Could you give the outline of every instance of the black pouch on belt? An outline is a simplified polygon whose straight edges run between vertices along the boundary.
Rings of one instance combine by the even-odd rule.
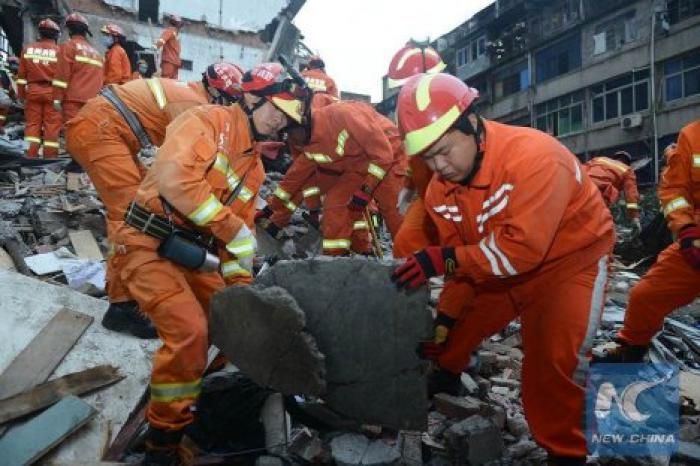
[[[166,239],[162,241],[157,251],[160,256],[189,269],[207,272],[217,271],[219,264],[219,258],[211,253],[203,246],[185,237],[184,233],[175,229]]]

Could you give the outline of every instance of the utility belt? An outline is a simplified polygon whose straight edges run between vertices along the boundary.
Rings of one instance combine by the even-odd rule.
[[[122,117],[129,127],[141,146],[142,149],[152,148],[153,146],[147,133],[140,122],[136,114],[130,110],[112,89],[111,85],[103,88],[99,94],[107,100],[117,111]]]
[[[189,269],[210,272],[218,270],[220,261],[218,257],[210,252],[214,244],[214,240],[212,236],[193,231],[175,224],[165,217],[150,212],[132,201],[126,212],[124,219],[125,223],[152,237],[159,239],[161,242],[157,250],[159,255]]]

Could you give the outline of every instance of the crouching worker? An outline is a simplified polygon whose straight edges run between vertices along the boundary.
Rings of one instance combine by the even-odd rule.
[[[191,109],[178,117],[168,126],[165,139],[152,166],[127,211],[124,222],[115,235],[116,251],[115,257],[129,293],[153,322],[163,343],[154,356],[147,416],[150,428],[147,438],[146,465],[176,465],[188,455],[181,443],[185,428],[194,420],[190,409],[199,395],[201,379],[206,366],[208,345],[208,311],[211,295],[229,283],[245,283],[250,281],[256,242],[252,232],[255,198],[265,175],[255,145],[257,141],[276,134],[288,125],[288,119],[301,120],[302,103],[289,92],[280,65],[262,64],[245,74],[243,81],[255,80],[260,84],[254,92],[246,92],[238,103],[232,106],[204,106]]]
[[[557,140],[536,130],[505,125],[482,119],[471,107],[478,93],[453,76],[443,74],[413,76],[403,87],[398,97],[398,119],[408,156],[421,157],[435,174],[426,190],[425,207],[438,230],[440,246],[430,246],[411,255],[393,274],[399,286],[418,287],[436,275],[447,277],[438,307],[434,340],[420,345],[422,354],[438,363],[444,386],[451,387],[468,364],[470,355],[482,340],[507,325],[513,319],[520,316],[525,353],[522,392],[525,413],[535,440],[550,453],[550,464],[585,464],[587,449],[582,425],[588,357],[601,314],[608,269],[608,258],[614,244],[612,218],[594,184],[582,169],[578,160]]]

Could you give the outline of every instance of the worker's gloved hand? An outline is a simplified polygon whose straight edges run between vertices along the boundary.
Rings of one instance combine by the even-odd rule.
[[[449,333],[456,320],[439,311],[434,322],[434,336],[432,341],[427,341],[419,343],[417,350],[417,354],[419,358],[428,360],[437,361],[445,350]]]
[[[639,236],[642,230],[641,223],[639,218],[634,218],[631,220],[632,224],[632,234],[633,238],[635,238]]]
[[[392,280],[395,281],[399,288],[405,287],[410,289],[414,289],[426,283],[429,278],[439,276],[452,274],[457,267],[457,263],[455,249],[451,247],[446,247],[430,246],[415,253],[408,258],[406,262],[397,268],[392,275]]]
[[[312,209],[307,213],[303,213],[303,218],[315,228],[320,230],[320,209]]]
[[[700,247],[696,246],[696,244],[700,245],[700,227],[696,225],[687,225],[681,229],[678,235],[678,240],[681,247],[681,252],[686,262],[694,268],[700,269]]]
[[[56,111],[62,112],[62,102],[58,100],[54,100],[53,102],[53,106]]]
[[[415,195],[415,191],[411,189],[407,188],[402,188],[399,194],[397,204],[396,206],[399,212],[402,216],[405,215]]]
[[[233,240],[226,245],[226,249],[237,258],[241,267],[252,273],[254,256],[257,248],[257,241],[251,230],[244,224],[239,230]]]
[[[353,195],[348,205],[348,209],[355,211],[363,211],[370,201],[372,197],[371,192],[367,186],[363,185],[361,189],[357,190]]]

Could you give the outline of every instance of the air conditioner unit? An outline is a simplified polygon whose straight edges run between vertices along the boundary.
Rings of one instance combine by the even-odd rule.
[[[643,119],[641,114],[632,114],[627,116],[626,116],[621,119],[620,124],[621,128],[626,130],[634,128],[641,127],[642,125]]]

